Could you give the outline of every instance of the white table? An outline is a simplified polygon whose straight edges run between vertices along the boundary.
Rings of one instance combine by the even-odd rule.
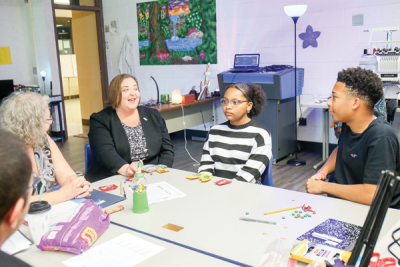
[[[322,161],[318,163],[313,166],[314,169],[317,169],[325,163],[329,156],[329,107],[327,106],[327,102],[319,102],[319,101],[315,99],[308,102],[302,103],[301,106],[303,107],[312,108],[323,109],[323,119],[322,123],[323,129],[323,136],[322,147],[323,145]]]
[[[149,183],[166,181],[184,192],[189,196],[150,205],[150,211],[144,214],[132,214],[132,196],[127,189],[127,200],[119,203],[124,205],[124,210],[110,215],[113,222],[188,246],[248,265],[253,266],[257,264],[262,254],[268,249],[274,249],[279,239],[282,251],[289,252],[296,238],[307,231],[329,218],[333,218],[362,226],[370,206],[353,203],[347,201],[293,191],[251,184],[235,181],[228,185],[220,187],[214,184],[216,178],[205,184],[197,180],[191,181],[185,178],[190,172],[171,169],[170,173],[146,175]],[[93,246],[101,244],[122,233],[127,231],[141,238],[165,247],[165,250],[137,266],[235,266],[227,262],[154,238],[129,230],[111,225]],[[33,247],[16,255],[34,266],[63,266],[61,262],[74,255],[62,252],[44,252]],[[265,212],[302,205],[308,202],[318,213],[307,219],[294,219],[289,211],[267,215],[263,215]],[[389,209],[381,233],[381,239],[400,217],[400,210]],[[118,184],[125,179],[121,176],[114,176],[92,184],[93,189],[103,185]],[[240,221],[239,217],[245,217],[262,220],[275,221],[276,225]],[[169,223],[184,227],[181,231],[175,232],[161,227]],[[27,226],[21,226],[22,231],[29,234]],[[119,195],[121,190],[115,189],[112,193]]]

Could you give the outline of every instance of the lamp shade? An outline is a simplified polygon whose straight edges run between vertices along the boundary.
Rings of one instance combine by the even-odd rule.
[[[286,14],[290,17],[298,17],[302,16],[305,13],[307,9],[307,5],[292,5],[288,6],[284,6],[284,10]]]
[[[41,77],[45,77],[46,76],[46,72],[45,71],[41,71],[40,75],[41,73]]]
[[[182,102],[182,98],[181,91],[179,90],[173,90],[172,95],[172,104],[181,104]]]

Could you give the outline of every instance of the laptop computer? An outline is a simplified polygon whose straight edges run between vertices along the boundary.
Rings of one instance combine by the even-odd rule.
[[[234,64],[234,68],[230,70],[232,71],[230,72],[253,72],[259,70],[260,54],[236,54],[235,57]]]

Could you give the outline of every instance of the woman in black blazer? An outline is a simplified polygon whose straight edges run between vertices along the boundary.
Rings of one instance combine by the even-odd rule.
[[[93,182],[116,174],[120,174],[126,176],[132,176],[137,169],[137,162],[144,157],[144,164],[162,164],[172,167],[174,156],[173,146],[171,142],[165,122],[158,110],[152,109],[138,105],[140,101],[140,93],[136,77],[125,74],[120,74],[111,81],[109,88],[109,98],[110,106],[97,113],[92,114],[90,118],[90,130],[88,135],[93,157],[91,164],[85,176],[88,181]]]

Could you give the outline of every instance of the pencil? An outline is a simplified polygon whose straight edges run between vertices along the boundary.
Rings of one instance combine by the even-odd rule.
[[[276,213],[289,210],[296,209],[300,207],[295,206],[297,207],[295,207],[284,209],[279,210],[265,213],[265,215],[272,214],[272,213]]]
[[[125,188],[123,186],[124,198],[126,198]]]
[[[121,195],[123,195],[123,186],[121,181],[120,186]]]

